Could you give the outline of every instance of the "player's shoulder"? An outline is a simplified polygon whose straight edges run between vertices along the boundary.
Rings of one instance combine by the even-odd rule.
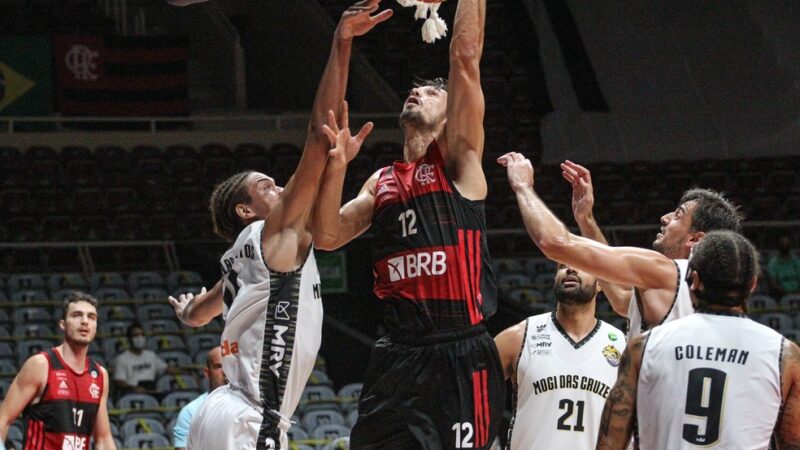
[[[28,358],[23,365],[22,369],[36,371],[40,370],[45,371],[49,370],[49,360],[47,356],[44,352],[40,352],[33,355]]]

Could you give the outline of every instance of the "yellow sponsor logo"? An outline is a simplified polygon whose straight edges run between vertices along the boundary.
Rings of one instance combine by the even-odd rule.
[[[24,95],[35,86],[35,82],[27,78],[0,61],[0,112]]]

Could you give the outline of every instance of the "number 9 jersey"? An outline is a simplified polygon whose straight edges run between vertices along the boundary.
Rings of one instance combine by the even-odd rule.
[[[773,330],[744,317],[697,312],[689,316],[654,328],[645,342],[637,389],[638,442],[640,448],[692,449],[700,447],[748,449],[765,449],[769,447],[781,403],[780,357],[783,346],[783,337]]]
[[[605,400],[616,381],[618,367],[626,344],[623,332],[598,319],[594,329],[580,342],[574,342],[557,321],[553,312],[527,318],[525,335],[516,369],[515,387],[513,399],[514,413],[509,430],[509,441],[511,450],[559,449],[582,450],[595,448]]]

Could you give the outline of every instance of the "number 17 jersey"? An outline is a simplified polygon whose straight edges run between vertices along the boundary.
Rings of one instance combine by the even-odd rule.
[[[509,448],[513,450],[562,449],[576,450],[595,449],[599,427],[605,400],[616,381],[618,365],[626,345],[623,332],[599,319],[594,329],[581,342],[574,342],[556,320],[553,312],[527,318],[525,334],[517,365],[514,397],[514,413],[509,430]]]

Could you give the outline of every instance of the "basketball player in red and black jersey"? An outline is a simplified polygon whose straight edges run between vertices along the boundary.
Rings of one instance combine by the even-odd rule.
[[[486,244],[484,207],[487,185],[481,165],[484,143],[483,121],[485,105],[480,83],[479,61],[482,53],[486,0],[459,0],[450,49],[449,85],[440,79],[415,86],[405,103],[399,120],[405,137],[403,160],[372,174],[356,198],[339,209],[346,165],[355,154],[348,154],[341,164],[328,163],[314,212],[314,239],[317,249],[337,249],[372,227],[374,231],[373,254],[374,292],[385,304],[385,322],[390,333],[376,343],[359,404],[359,416],[351,436],[352,449],[402,449],[489,448],[498,430],[504,403],[504,379],[495,344],[484,328],[484,321],[496,311],[496,288]]]
[[[110,427],[107,409],[108,385],[108,375],[105,369],[87,356],[89,347],[97,332],[97,300],[87,294],[76,294],[64,300],[63,315],[58,325],[64,332],[63,344],[32,356],[27,360],[13,381],[0,408],[0,449],[5,449],[2,443],[6,438],[10,424],[22,413],[25,421],[24,450],[89,450],[90,437],[94,437],[94,449],[99,450],[116,449]]]

